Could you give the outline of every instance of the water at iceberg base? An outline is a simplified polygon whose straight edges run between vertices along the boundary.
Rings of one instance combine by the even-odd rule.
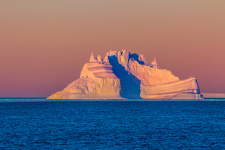
[[[121,101],[71,101],[60,100],[56,101],[41,99],[0,99],[0,149],[134,149],[185,149],[225,149],[225,99],[218,101],[213,100],[211,101]]]

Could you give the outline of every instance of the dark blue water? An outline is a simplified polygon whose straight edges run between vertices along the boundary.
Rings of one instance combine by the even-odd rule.
[[[225,149],[225,101],[82,101],[76,101],[68,102],[0,102],[0,149],[53,149],[135,149],[221,149]]]

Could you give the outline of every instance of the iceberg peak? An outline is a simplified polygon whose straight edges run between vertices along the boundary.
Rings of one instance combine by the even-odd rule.
[[[97,61],[101,63],[102,61],[102,59],[100,55],[97,56]]]
[[[92,51],[89,62],[97,62],[97,60],[94,56],[93,52]]]
[[[155,56],[154,59],[151,63],[151,67],[155,68],[159,68],[157,66],[157,62]]]

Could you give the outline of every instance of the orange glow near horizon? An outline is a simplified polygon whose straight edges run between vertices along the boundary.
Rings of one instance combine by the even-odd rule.
[[[0,97],[46,97],[57,91],[61,90],[74,80],[79,78],[80,72],[83,66],[89,59],[91,52],[104,56],[107,51],[111,50],[120,50],[125,49],[132,53],[143,54],[150,63],[156,56],[159,67],[168,69],[175,75],[183,79],[193,76],[197,78],[202,92],[207,92],[224,93],[225,85],[225,10],[225,1],[220,0],[216,1],[207,0],[173,1],[141,1],[129,0],[121,1],[117,0],[113,1],[105,1],[101,0],[93,1],[72,1],[68,0],[62,1],[58,0],[52,1],[12,1],[2,0],[0,6]]]

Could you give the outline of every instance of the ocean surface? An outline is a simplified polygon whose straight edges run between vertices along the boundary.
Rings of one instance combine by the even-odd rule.
[[[0,99],[0,149],[225,149],[225,101],[221,100],[203,101],[61,101],[44,101],[44,99]]]

